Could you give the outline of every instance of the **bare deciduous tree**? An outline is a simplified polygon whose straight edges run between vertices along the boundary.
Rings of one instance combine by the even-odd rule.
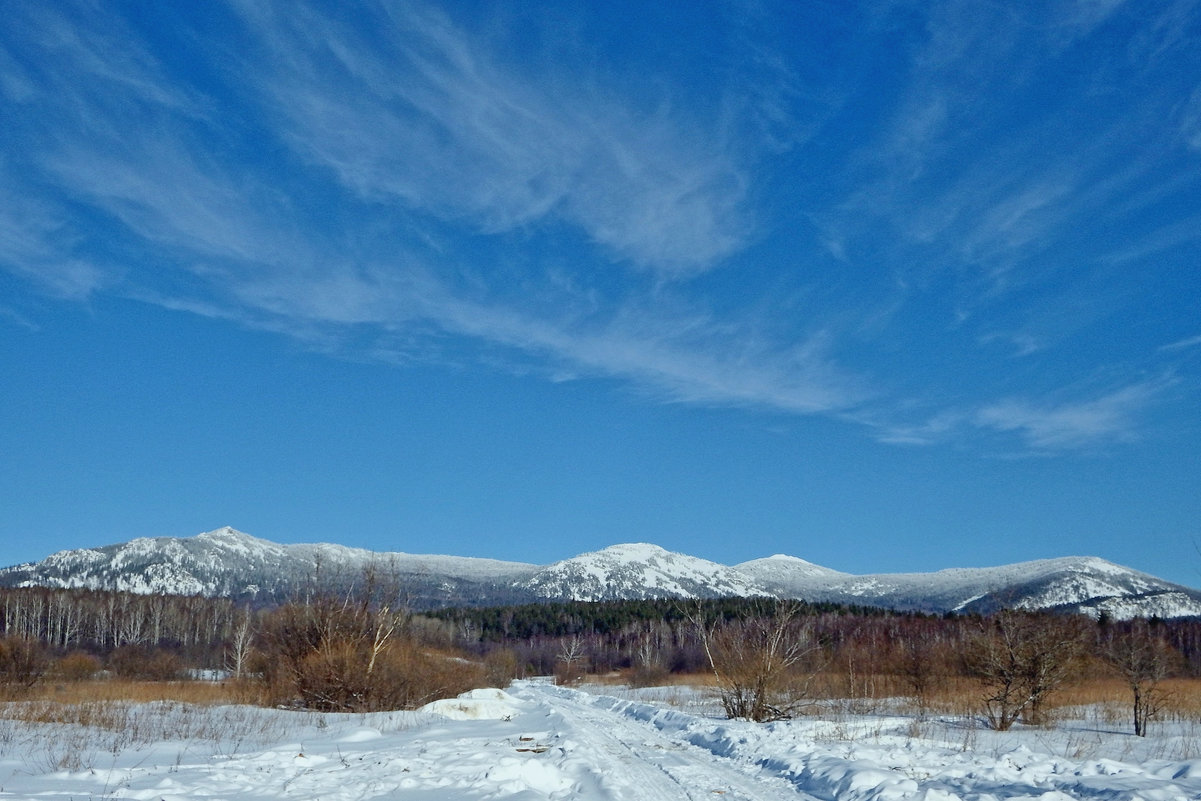
[[[1076,620],[1013,610],[1003,610],[983,622],[982,628],[969,643],[965,658],[969,671],[983,682],[987,693],[984,700],[985,713],[990,725],[998,731],[1009,730],[1020,718],[1036,724],[1043,720],[1047,698],[1074,675],[1083,651],[1082,631]]]
[[[930,708],[930,699],[938,677],[936,664],[932,654],[932,646],[915,638],[906,638],[899,644],[899,666],[901,674],[908,685],[918,709],[918,715],[924,719]]]
[[[564,640],[557,656],[556,669],[556,680],[562,684],[570,684],[579,680],[583,672],[583,666],[586,656],[586,650],[584,642],[578,635],[574,635],[568,639]]]
[[[232,675],[235,680],[241,680],[245,675],[251,654],[254,640],[253,619],[251,611],[248,606],[238,611],[229,640],[229,646],[226,653],[226,668]]]
[[[1136,736],[1146,736],[1148,723],[1158,715],[1165,698],[1161,683],[1169,674],[1178,655],[1155,628],[1144,619],[1136,619],[1120,630],[1110,630],[1103,640],[1101,650],[1102,657],[1123,679],[1131,691],[1133,702],[1133,729]]]
[[[740,620],[724,622],[706,620],[699,604],[688,613],[717,682],[723,707],[728,717],[748,719],[761,722],[791,717],[806,700],[810,676],[799,676],[795,670],[817,647],[808,625],[801,618],[802,604],[794,601],[777,601],[763,614]]]

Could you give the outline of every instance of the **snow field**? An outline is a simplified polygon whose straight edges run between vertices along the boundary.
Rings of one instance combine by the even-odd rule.
[[[961,719],[914,721],[913,717],[846,715],[834,720],[811,718],[762,725],[536,682],[518,682],[508,690],[479,690],[411,712],[345,715],[246,709],[242,727],[211,724],[205,736],[119,744],[110,737],[63,724],[9,724],[0,727],[0,799],[106,798],[175,801],[183,799],[410,799],[448,801],[479,799],[617,801],[822,799],[826,801],[1067,801],[1194,801],[1201,798],[1201,754],[1194,729],[1163,724],[1149,739],[1097,728],[1091,721],[1063,722],[1058,728],[989,732]],[[91,737],[95,740],[87,757],[64,769],[39,756],[56,739],[81,744]],[[197,717],[202,714],[175,708],[174,714]],[[1188,752],[1188,758],[1159,758]]]

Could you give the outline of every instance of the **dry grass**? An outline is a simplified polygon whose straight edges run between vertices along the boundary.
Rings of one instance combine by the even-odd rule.
[[[664,673],[660,681],[655,682],[655,686],[674,687],[708,688],[716,686],[716,679],[712,672],[707,671],[696,673]],[[604,686],[626,686],[631,684],[631,670],[618,670],[602,674],[588,674],[582,680],[584,684]]]
[[[0,755],[11,755],[27,763],[34,772],[79,771],[104,767],[128,749],[169,748],[182,755],[195,752],[228,755],[286,738],[300,725],[325,726],[322,714],[310,711],[286,711],[262,708],[262,688],[259,683],[189,681],[159,682],[113,679],[47,683],[23,690],[18,698],[0,701]]]
[[[1132,705],[1131,691],[1123,682],[1112,679],[1098,679],[1068,687],[1056,695],[1052,700],[1056,708],[1066,708],[1092,706],[1098,709],[1105,722],[1124,725],[1131,725]],[[1161,721],[1192,722],[1201,722],[1201,679],[1168,679],[1158,686],[1163,698],[1157,719]]]
[[[151,683],[103,681],[43,688],[35,697],[0,704],[0,753],[15,753],[38,772],[88,770],[104,764],[128,749],[152,747],[174,742],[180,754],[201,746],[210,753],[233,754],[248,744],[276,741],[283,735],[284,720],[272,711],[238,703],[214,687],[203,690],[204,683]]]
[[[816,699],[828,700],[843,699],[882,700],[906,695],[909,691],[906,683],[902,677],[890,674],[851,674],[847,672],[825,671],[815,675],[809,683],[810,695]]]
[[[888,674],[869,674],[854,676],[836,672],[818,673],[809,680],[807,695],[815,701],[813,711],[819,714],[833,703],[841,711],[867,713],[889,710],[906,714],[924,712],[940,715],[967,717],[979,715],[983,693],[980,683],[970,677],[941,677],[925,702],[924,711],[912,696],[904,677]],[[1130,690],[1120,680],[1108,678],[1092,678],[1063,688],[1049,699],[1049,711],[1054,719],[1056,709],[1095,707],[1094,713],[1110,719],[1114,726],[1127,726],[1131,702]],[[1170,679],[1161,684],[1165,697],[1159,720],[1201,723],[1201,679]],[[658,685],[663,687],[682,686],[697,688],[713,688],[715,679],[711,673],[671,674]],[[586,677],[586,683],[607,686],[628,684],[628,677],[620,672]]]
[[[253,703],[257,698],[258,690],[252,683],[193,681],[156,682],[120,679],[97,679],[80,681],[43,683],[28,689],[12,700],[50,702],[73,704],[102,701],[125,701],[134,703],[164,701],[201,705]]]
[[[1066,708],[1095,707],[1112,710],[1111,717],[1125,724],[1132,700],[1129,688],[1121,680],[1106,678],[1092,678],[1062,688],[1049,698],[1049,712]],[[825,700],[908,698],[909,693],[903,680],[896,676],[864,676],[851,683],[846,676],[831,674],[818,676],[812,687],[814,697]],[[946,677],[940,679],[926,701],[926,710],[938,714],[968,716],[979,713],[983,695],[981,684],[968,677]],[[1160,720],[1201,721],[1201,679],[1171,679],[1162,683],[1164,698]]]

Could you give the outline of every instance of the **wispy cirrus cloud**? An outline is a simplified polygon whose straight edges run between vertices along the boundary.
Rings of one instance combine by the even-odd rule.
[[[49,204],[13,190],[15,183],[3,181],[8,172],[0,168],[0,180],[8,188],[0,190],[0,267],[19,275],[58,297],[76,300],[85,298],[109,282],[104,270],[73,254],[74,236],[62,213]]]
[[[1037,397],[1029,396],[1007,397],[973,406],[964,404],[941,410],[918,422],[898,422],[898,408],[881,415],[855,413],[855,419],[869,427],[880,442],[901,445],[925,446],[954,441],[975,440],[977,434],[991,432],[1019,440],[1019,447],[1005,446],[1013,453],[1044,455],[1048,454],[1087,451],[1137,440],[1144,426],[1146,413],[1162,400],[1166,390],[1178,382],[1173,376],[1135,382],[1083,397],[1079,388],[1069,387]]]
[[[333,170],[358,199],[355,235],[346,236],[297,211],[297,201],[272,185],[271,177],[201,146],[205,101],[193,92],[178,92],[152,57],[122,58],[125,36],[93,30],[85,41],[66,33],[55,36],[65,75],[59,101],[96,119],[85,129],[60,128],[30,159],[65,197],[120,225],[131,247],[155,264],[126,270],[101,261],[75,291],[84,296],[106,278],[128,297],[288,334],[330,351],[347,348],[405,358],[437,358],[443,340],[457,336],[512,355],[513,365],[536,359],[547,374],[603,376],[628,382],[664,400],[820,413],[852,406],[869,392],[865,381],[839,365],[820,336],[786,344],[760,337],[752,325],[715,319],[683,294],[670,303],[664,287],[644,298],[639,289],[600,293],[585,271],[560,281],[551,270],[526,273],[518,293],[444,243],[431,245],[413,213],[463,223],[489,238],[551,217],[577,224],[602,248],[668,279],[707,268],[743,241],[740,176],[733,159],[669,112],[643,117],[610,99],[572,100],[540,89],[488,62],[486,54],[435,12],[407,9],[382,54],[322,19],[333,35],[323,41],[343,70],[334,81],[301,31],[314,20],[299,8],[296,23],[271,19],[269,31],[287,66],[258,89],[284,124],[282,136],[316,168]],[[66,277],[62,236],[16,222],[26,251],[39,250]],[[129,101],[157,124],[128,126],[115,137]],[[396,220],[407,218],[408,235],[396,235]],[[108,50],[116,67],[102,69]]]
[[[1159,157],[1152,151],[1117,164],[1112,155],[1153,105],[1137,105],[1134,122],[1107,115],[1096,131],[1070,131],[1078,106],[1004,126],[1010,66],[1019,86],[1031,85],[1030,22],[1001,7],[979,18],[958,5],[938,6],[876,134],[837,149],[816,133],[850,106],[855,92],[820,84],[770,47],[750,48],[761,87],[715,95],[710,108],[677,103],[670,87],[635,91],[602,69],[535,70],[488,36],[425,4],[367,5],[351,16],[329,7],[243,3],[231,19],[245,48],[221,54],[217,85],[194,83],[118,20],[68,19],[50,7],[38,10],[37,58],[7,59],[18,67],[0,85],[9,106],[39,112],[13,115],[11,201],[0,210],[0,263],[60,296],[82,298],[101,290],[292,336],[322,350],[400,361],[469,358],[553,377],[611,378],[665,401],[831,415],[865,425],[881,440],[904,445],[1005,438],[1038,452],[1079,450],[1136,437],[1141,412],[1159,397],[1158,384],[1135,382],[1098,396],[1000,392],[987,373],[1060,364],[1057,342],[1069,328],[1039,323],[1084,313],[1071,296],[1099,286],[1071,275],[1086,259],[1064,248],[1099,217],[1111,228],[1187,193],[1195,178],[1148,181]],[[1140,227],[1098,261],[1113,264],[1193,243],[1197,228],[1184,218]],[[1114,8],[1097,7],[1043,37],[1060,49],[1105,23]],[[1008,315],[973,315],[983,306],[1059,276],[1064,281]],[[798,189],[756,171],[758,161],[789,159]],[[792,126],[806,91],[820,100],[807,123]],[[809,220],[821,233],[811,253],[794,230]],[[913,332],[901,368],[890,364],[891,346]],[[761,251],[749,251],[772,223],[784,234]],[[772,182],[784,199],[776,209],[757,206]],[[41,73],[20,66],[52,57],[58,69]],[[977,95],[998,99],[995,108],[969,107]],[[1087,364],[1063,377],[1067,383],[1097,365]]]
[[[1201,346],[1201,334],[1183,339],[1161,346],[1160,351],[1169,351],[1182,350],[1198,346]]]
[[[1184,141],[1195,150],[1201,150],[1201,86],[1198,86],[1189,99],[1182,112],[1180,128]]]
[[[1159,379],[1129,385],[1090,399],[1059,402],[1040,402],[1017,398],[1003,400],[980,408],[971,421],[978,427],[1019,434],[1030,448],[1040,451],[1074,450],[1133,440],[1140,428],[1138,417],[1174,382],[1170,379]]]
[[[1111,250],[1091,247],[1116,227],[1124,233],[1124,252],[1144,254],[1157,248],[1156,242],[1174,243],[1191,221],[1180,219],[1188,204],[1176,203],[1155,218],[1143,218],[1145,206],[1197,190],[1196,169],[1164,171],[1165,154],[1180,141],[1175,121],[1188,131],[1192,117],[1179,101],[1175,75],[1188,58],[1184,44],[1168,34],[1195,22],[1195,3],[1136,11],[1137,25],[1112,31],[1123,4],[1063,2],[1034,7],[933,4],[926,14],[925,36],[897,78],[896,101],[879,132],[859,151],[855,182],[841,206],[822,218],[825,229],[849,250],[870,251],[883,225],[910,257],[911,269],[926,274],[941,271],[955,275],[963,298],[961,308],[973,311],[1005,300],[1012,292],[1062,279],[1071,263],[1110,256]],[[1148,90],[1129,92],[1133,73]],[[1144,208],[1125,205],[1138,197]],[[1113,35],[1121,45],[1099,40]],[[1092,239],[1081,234],[1101,227]]]
[[[39,331],[41,327],[16,310],[5,306],[0,306],[0,321],[6,324],[16,326],[31,331]]]
[[[541,221],[558,220],[574,226],[613,255],[669,278],[709,269],[742,247],[754,225],[743,203],[747,179],[736,157],[710,124],[664,102],[642,110],[613,97],[613,90],[580,76],[534,75],[494,58],[488,41],[457,28],[442,12],[415,3],[378,9],[370,43],[361,30],[312,8],[287,4],[269,12],[257,3],[245,9],[248,22],[270,49],[265,69],[255,69],[255,88],[274,111],[288,141],[304,159],[332,170],[343,184],[365,198],[399,201],[418,211],[465,222],[485,232],[503,232]]]

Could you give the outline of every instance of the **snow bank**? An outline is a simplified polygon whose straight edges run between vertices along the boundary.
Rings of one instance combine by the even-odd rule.
[[[523,801],[674,801],[687,798],[724,798],[733,801],[1078,801],[1196,801],[1201,798],[1201,724],[1162,725],[1148,738],[1097,730],[1094,723],[999,733],[973,728],[969,720],[916,721],[905,717],[847,716],[835,720],[805,719],[757,725],[544,684],[518,682],[509,690],[479,690],[426,706],[421,713],[328,714],[254,710],[280,724],[273,741],[249,743],[232,736],[220,742],[174,741],[122,749],[79,727],[20,724],[20,730],[0,731],[0,796],[38,801],[68,798],[167,799],[209,798],[230,801],[309,799],[328,801],[399,798],[477,801],[502,798]],[[58,761],[60,755],[83,761],[69,766]],[[1085,747],[1098,753],[1078,756]]]
[[[454,720],[510,720],[522,711],[522,703],[501,689],[476,689],[463,694],[454,699],[444,699],[432,702],[422,707],[419,711],[436,714]]]

